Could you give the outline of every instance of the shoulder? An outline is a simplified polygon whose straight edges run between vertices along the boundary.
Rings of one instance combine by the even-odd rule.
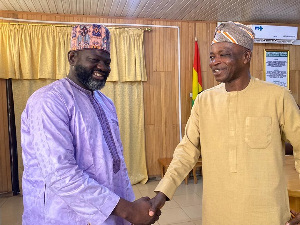
[[[25,110],[29,110],[28,109],[36,111],[48,108],[49,110],[52,109],[53,111],[57,110],[61,110],[65,111],[68,99],[69,99],[73,98],[70,89],[70,87],[68,87],[68,83],[65,79],[61,79],[61,80],[54,81],[54,82],[39,89],[32,94],[29,98],[27,102]]]
[[[112,100],[100,91],[94,91],[94,94],[98,101],[103,107],[104,105],[104,108],[110,111],[115,113],[116,111],[115,106]]]
[[[205,90],[206,91],[202,91],[205,93],[206,92],[210,93],[213,92],[221,92],[225,91],[225,84],[223,83],[221,83],[215,86]]]
[[[218,104],[219,101],[224,102],[224,99],[226,96],[225,84],[224,83],[220,83],[220,84],[208,89],[204,90],[198,94],[197,99],[196,97],[195,103],[193,108],[197,109],[197,107],[204,108],[207,106]]]
[[[114,107],[114,104],[112,100],[100,91],[94,91],[94,93],[97,99],[101,101],[100,102],[108,106],[109,107]]]
[[[273,83],[268,82],[261,80],[257,78],[253,78],[253,89],[256,91],[260,90],[259,91],[260,93],[269,94],[276,95],[274,96],[280,95],[284,95],[289,93],[289,94],[291,93],[290,90],[285,87],[280,86]]]
[[[221,94],[226,92],[225,88],[225,84],[223,83],[221,83],[217,85],[208,89],[201,91],[198,95],[198,97],[204,98],[209,96],[219,94],[217,93]]]
[[[47,98],[50,96],[56,96],[60,95],[65,92],[66,92],[67,86],[68,85],[65,79],[60,79],[37,90],[29,97],[28,101],[35,101]]]
[[[100,91],[94,91],[94,92],[97,97],[98,98],[102,100],[102,101],[111,105],[114,105],[112,100],[103,93]]]

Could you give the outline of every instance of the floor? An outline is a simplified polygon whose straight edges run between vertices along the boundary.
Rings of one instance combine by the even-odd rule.
[[[199,175],[198,179],[198,183],[194,185],[193,179],[191,177],[187,186],[184,182],[178,187],[172,200],[166,203],[162,210],[162,214],[160,217],[159,221],[154,224],[157,225],[165,225],[169,224],[184,225],[201,225],[201,215],[202,203],[201,199],[202,193],[202,179]],[[10,194],[2,194],[0,197],[0,225],[21,225],[22,223],[21,219],[23,210],[22,199],[21,195],[17,196],[13,196]],[[153,191],[159,181],[155,180],[150,180],[145,184],[139,184],[133,185],[133,189],[137,198],[144,196],[154,197],[156,195]]]

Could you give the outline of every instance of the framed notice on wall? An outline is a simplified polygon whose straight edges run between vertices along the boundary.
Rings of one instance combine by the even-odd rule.
[[[289,51],[287,50],[265,50],[264,53],[264,63],[265,81],[270,82],[284,87],[289,88]]]

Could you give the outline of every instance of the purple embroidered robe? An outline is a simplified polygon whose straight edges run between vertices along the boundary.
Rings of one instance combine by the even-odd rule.
[[[121,197],[129,201],[134,201],[134,196],[124,160],[122,144],[120,138],[117,115],[112,101],[99,91],[90,92],[80,87],[66,77],[42,88],[35,92],[29,99],[22,115],[21,129],[22,153],[24,168],[22,185],[24,210],[23,217],[23,225],[39,224],[44,225],[52,224],[69,225],[98,225],[102,224],[109,225],[131,224],[129,222],[111,214],[116,205]],[[110,142],[105,135],[108,129],[110,133]],[[100,117],[104,118],[106,124],[103,127],[103,121]],[[105,113],[104,117],[100,115]]]

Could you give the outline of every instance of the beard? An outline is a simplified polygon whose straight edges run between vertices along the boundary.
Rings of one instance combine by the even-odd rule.
[[[75,65],[75,69],[76,75],[75,75],[80,83],[82,84],[88,89],[92,91],[98,90],[102,89],[105,85],[108,75],[106,72],[105,80],[98,80],[93,78],[92,75],[94,71],[95,70],[90,71],[84,67],[80,65]]]

